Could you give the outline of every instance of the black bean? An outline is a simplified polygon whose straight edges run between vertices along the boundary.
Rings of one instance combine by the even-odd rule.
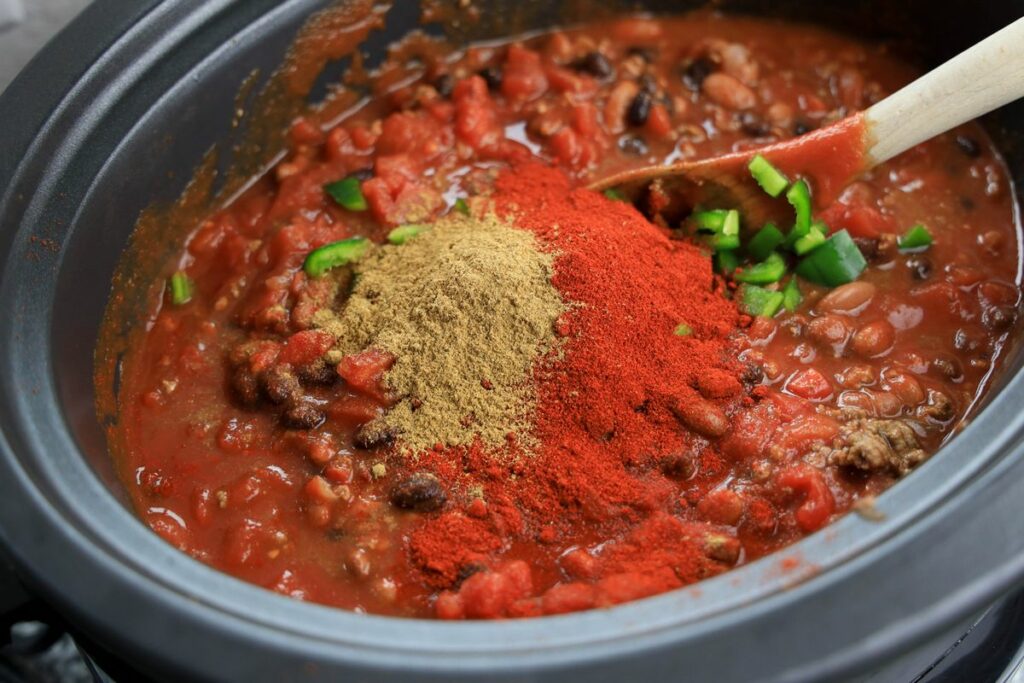
[[[652,75],[648,73],[644,73],[637,80],[641,90],[647,91],[653,95],[658,89],[657,79]]]
[[[480,562],[473,561],[463,565],[459,569],[453,588],[457,588],[459,586],[467,579],[471,576],[480,572],[487,570],[487,566]]]
[[[355,435],[353,440],[356,447],[366,450],[372,450],[388,446],[395,440],[396,435],[393,430],[370,424],[366,424],[359,428]]]
[[[627,113],[627,119],[630,124],[634,126],[642,126],[647,122],[653,102],[653,97],[650,91],[642,89],[635,97],[629,107]]]
[[[858,237],[853,240],[858,249],[866,260],[870,262],[875,260],[879,254],[879,240],[875,238],[860,238]]]
[[[749,386],[759,385],[764,380],[764,371],[762,367],[754,363],[747,363],[744,367],[744,369],[740,378],[742,383]]]
[[[439,76],[433,81],[433,86],[440,96],[446,98],[450,97],[453,91],[455,84],[455,78],[450,74],[445,73]]]
[[[682,79],[685,85],[692,90],[696,91],[700,90],[705,79],[717,70],[717,64],[706,56],[696,58],[683,70]]]
[[[307,399],[296,401],[290,404],[282,415],[282,420],[287,427],[295,429],[309,430],[314,429],[322,424],[325,419],[325,414],[315,403]]]
[[[990,307],[985,309],[982,316],[982,322],[986,329],[995,332],[1001,332],[1006,330],[1013,324],[1015,316],[1012,311],[1001,307]]]
[[[493,91],[500,90],[503,82],[503,70],[498,66],[489,66],[480,71],[479,73],[487,83],[489,89]]]
[[[743,113],[740,120],[742,130],[748,135],[755,138],[764,137],[771,133],[771,128],[769,124],[757,114],[748,111]]]
[[[970,198],[965,196],[960,196],[959,200],[961,207],[966,211],[973,211],[975,207],[974,201]]]
[[[627,56],[638,56],[646,62],[651,63],[657,58],[657,53],[656,48],[639,46],[632,46],[627,51]]]
[[[645,156],[649,153],[649,149],[645,141],[641,137],[633,135],[627,135],[620,138],[619,143],[619,147],[624,153],[640,156]]]
[[[673,478],[687,480],[691,478],[696,474],[697,468],[697,459],[694,453],[688,451],[683,452],[674,453],[663,458],[660,464],[661,471],[667,476]]]
[[[300,381],[304,384],[319,386],[329,386],[335,383],[339,378],[336,368],[327,363],[322,359],[319,359],[309,364],[298,367],[295,371]]]
[[[289,367],[281,366],[274,366],[262,375],[263,390],[267,396],[273,403],[280,404],[298,401],[302,396],[302,390],[299,380]]]
[[[802,120],[795,123],[793,129],[793,134],[796,136],[801,136],[814,130],[816,128],[810,123]]]
[[[252,407],[256,405],[260,402],[262,397],[259,382],[256,376],[252,373],[248,367],[243,365],[236,368],[231,375],[231,387],[237,399],[243,406]]]
[[[921,255],[914,255],[907,259],[906,264],[914,278],[920,280],[925,280],[929,278],[933,271],[933,265],[928,257]]]
[[[398,482],[392,489],[390,493],[390,500],[393,505],[401,509],[422,512],[434,511],[441,508],[447,500],[446,493],[437,478],[433,474],[425,473],[415,473]]]
[[[614,69],[611,63],[605,55],[598,51],[593,51],[588,53],[573,64],[574,68],[585,73],[587,73],[600,79],[606,79],[611,78],[614,74]]]
[[[372,179],[374,176],[374,172],[372,168],[363,168],[355,171],[350,174],[356,178],[361,181],[366,181]]]
[[[957,135],[955,141],[959,149],[969,158],[977,158],[981,155],[982,151],[980,144],[974,139],[968,136],[962,135]]]

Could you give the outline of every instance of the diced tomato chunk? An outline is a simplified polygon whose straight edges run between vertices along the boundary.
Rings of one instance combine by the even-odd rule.
[[[453,98],[456,108],[455,132],[458,138],[478,150],[496,144],[503,135],[498,119],[494,103],[489,94],[486,83],[481,76],[473,76],[459,82],[454,89]]]
[[[797,371],[786,384],[786,389],[797,396],[809,400],[821,401],[830,397],[834,391],[830,381],[818,370],[812,367]]]
[[[829,443],[838,435],[839,425],[834,419],[823,415],[815,414],[806,414],[798,417],[780,428],[778,435],[774,441],[786,451],[805,452],[817,443]]]
[[[721,442],[722,453],[733,460],[740,461],[752,460],[763,454],[772,435],[778,426],[779,422],[776,411],[770,402],[765,401],[760,403],[748,410],[743,410],[736,415],[733,421],[733,429]]]
[[[386,391],[382,384],[383,375],[390,369],[395,360],[394,356],[388,352],[372,348],[356,354],[345,356],[338,366],[338,373],[352,389],[383,400],[386,396]]]
[[[305,330],[294,334],[287,339],[277,359],[279,363],[301,366],[310,364],[323,356],[334,344],[334,336],[323,330]]]
[[[815,469],[805,466],[787,469],[778,475],[777,482],[778,486],[795,492],[802,495],[803,499],[795,514],[796,520],[801,529],[809,533],[816,531],[825,525],[833,513],[835,508],[834,498],[821,472]]]
[[[876,238],[885,233],[895,232],[896,227],[892,219],[873,207],[862,205],[851,206],[837,201],[821,212],[818,217],[834,231],[845,229],[854,237],[871,238]]]
[[[650,133],[656,137],[665,137],[672,131],[671,119],[665,106],[661,104],[656,104],[651,109],[645,127]]]
[[[533,584],[529,564],[520,560],[515,560],[505,564],[494,571],[483,571],[472,575],[464,582],[457,593],[445,592],[440,595],[435,607],[438,618],[451,619],[469,618],[473,619],[496,618],[506,616],[510,607],[519,600],[529,597],[533,591]]]
[[[542,95],[548,89],[548,81],[543,68],[539,54],[520,45],[511,45],[508,50],[501,87],[502,93],[511,100],[530,101]]]
[[[333,420],[345,420],[355,425],[362,425],[375,419],[381,413],[381,406],[379,402],[365,397],[353,396],[347,396],[337,400],[330,404],[327,410]]]

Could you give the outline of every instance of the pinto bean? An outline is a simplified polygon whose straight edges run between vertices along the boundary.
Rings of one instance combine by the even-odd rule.
[[[895,340],[895,331],[893,327],[888,321],[883,319],[869,323],[860,328],[853,336],[850,346],[855,353],[864,357],[871,358],[882,355],[890,350]]]
[[[808,326],[808,335],[815,341],[821,345],[835,349],[845,343],[851,332],[851,325],[844,317],[837,315],[827,314],[813,319]]]
[[[876,377],[874,371],[870,365],[854,365],[849,367],[840,374],[840,383],[845,387],[852,389],[874,384],[876,381]]]
[[[695,399],[686,401],[679,401],[672,408],[673,412],[682,424],[700,435],[712,438],[717,438],[726,434],[729,430],[729,420],[723,411],[713,403],[702,399]]]
[[[894,372],[887,375],[886,380],[892,393],[898,397],[902,402],[908,405],[917,405],[921,403],[925,400],[925,393],[919,382],[915,378],[909,374],[901,372]]]
[[[818,302],[817,309],[822,312],[839,313],[850,315],[856,315],[872,300],[876,292],[876,286],[866,281],[856,281],[835,288]]]
[[[753,108],[757,103],[757,97],[752,90],[734,77],[724,73],[715,73],[708,76],[703,82],[702,90],[707,97],[717,104],[728,109],[740,111]]]
[[[635,81],[621,80],[612,89],[605,104],[604,113],[604,121],[607,128],[613,133],[620,133],[626,128],[626,118],[628,109],[640,90],[640,86]]]
[[[730,565],[734,564],[738,561],[741,549],[741,544],[737,539],[727,536],[719,534],[708,534],[705,540],[704,549],[705,555],[710,559]]]

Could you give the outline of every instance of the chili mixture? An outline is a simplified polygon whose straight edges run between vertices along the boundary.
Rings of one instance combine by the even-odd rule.
[[[750,227],[736,206],[700,206],[675,219],[582,186],[621,169],[753,149],[806,133],[864,109],[912,79],[915,72],[880,48],[806,26],[700,14],[678,18],[627,18],[423,57],[399,79],[382,70],[372,97],[326,129],[300,117],[290,128],[288,154],[263,178],[194,228],[171,266],[168,286],[121,371],[118,465],[141,517],[168,542],[213,567],[294,598],[379,614],[452,619],[545,615],[611,605],[685,586],[772,553],[863,504],[928,459],[955,430],[986,387],[1017,318],[1019,251],[1013,194],[1005,168],[983,129],[973,123],[927,142],[856,180],[831,202],[816,206],[814,180],[789,175],[758,155],[748,169],[766,192],[793,206],[789,223]]]

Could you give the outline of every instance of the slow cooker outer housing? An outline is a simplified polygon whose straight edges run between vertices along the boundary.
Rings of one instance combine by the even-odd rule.
[[[326,3],[317,0],[97,1],[46,48],[0,98],[0,314],[0,540],[26,579],[93,639],[159,679],[449,681],[477,678],[512,681],[585,680],[820,680],[867,671],[880,660],[908,652],[969,616],[1024,579],[1024,381],[1016,348],[984,411],[936,457],[880,498],[881,523],[850,516],[786,551],[696,586],[606,610],[532,620],[480,623],[448,623],[367,616],[296,602],[223,575],[170,548],[132,515],[112,473],[93,403],[92,350],[119,255],[141,210],[154,201],[173,201],[211,145],[231,138],[235,92],[253,67],[273,70],[303,20]],[[815,20],[872,36],[908,38],[929,66],[1024,14],[1024,2],[988,2],[963,10],[916,0],[895,11],[886,0],[852,3],[725,1],[723,9]],[[1024,107],[1020,103],[988,120],[1019,182],[1024,175]],[[418,6],[399,0],[385,28],[365,44],[372,54],[418,25]],[[488,13],[514,9],[538,27],[554,17],[549,2],[477,2]],[[656,11],[687,9],[689,3],[647,2]],[[784,570],[783,557],[796,562],[797,570]]]

